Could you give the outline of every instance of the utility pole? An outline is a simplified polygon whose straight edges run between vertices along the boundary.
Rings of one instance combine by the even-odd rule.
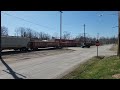
[[[117,56],[119,56],[120,59],[120,11],[118,11],[118,45]],[[102,15],[101,15],[99,16],[104,16]],[[111,15],[113,15],[112,13]],[[114,28],[114,27],[113,26],[113,28]]]
[[[117,54],[120,58],[120,11],[118,11],[118,50]]]
[[[2,49],[1,48],[1,28],[0,31],[0,60],[2,58],[1,53]]]
[[[84,43],[86,43],[85,32],[85,23],[84,26]]]
[[[97,33],[97,41],[99,38],[99,33]]]
[[[99,40],[99,33],[97,33],[97,43]],[[98,56],[98,44],[97,46],[97,58]]]
[[[61,45],[62,33],[62,13],[64,12],[60,11],[60,47]]]

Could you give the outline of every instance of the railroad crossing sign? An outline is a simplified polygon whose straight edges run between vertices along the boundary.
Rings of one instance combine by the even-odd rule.
[[[100,44],[98,40],[96,42],[96,46],[99,46]]]

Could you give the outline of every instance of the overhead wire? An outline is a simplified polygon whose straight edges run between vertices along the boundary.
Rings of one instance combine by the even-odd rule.
[[[13,15],[3,12],[2,13],[7,15],[10,16],[14,17],[21,20],[34,24],[39,26],[42,27],[50,29],[55,29],[53,28],[52,28],[38,24],[32,22],[19,17],[17,17]]]

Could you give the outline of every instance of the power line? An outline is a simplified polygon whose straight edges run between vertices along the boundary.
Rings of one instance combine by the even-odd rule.
[[[37,25],[45,28],[52,29],[54,28],[52,28],[38,24],[32,22],[19,17],[14,16],[10,14],[3,12],[5,13],[1,12],[4,14],[9,15],[7,16],[11,16],[24,21]]]
[[[105,14],[104,10],[103,12],[102,10],[100,15],[98,12],[98,16],[101,16],[99,17],[103,16],[107,15],[105,16],[110,15],[119,15],[116,13]]]

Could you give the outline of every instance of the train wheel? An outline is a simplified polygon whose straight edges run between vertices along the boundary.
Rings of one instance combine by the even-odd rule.
[[[19,50],[22,51],[24,49],[20,48]]]
[[[19,49],[14,49],[16,51]]]
[[[38,48],[33,48],[33,51],[38,51]]]

